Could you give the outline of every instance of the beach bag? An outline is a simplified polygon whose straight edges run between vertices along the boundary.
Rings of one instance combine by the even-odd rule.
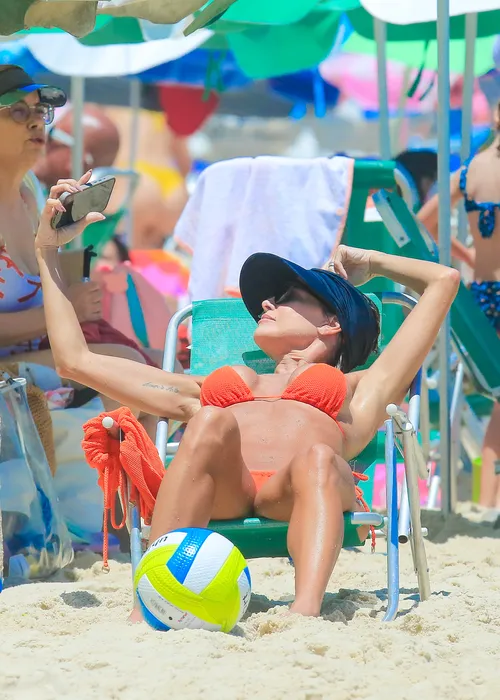
[[[26,391],[26,379],[8,378],[0,382],[0,509],[1,513],[4,572],[9,579],[29,579],[46,577],[70,563],[73,557],[73,551],[69,534],[60,511],[51,472],[41,440],[30,411]]]

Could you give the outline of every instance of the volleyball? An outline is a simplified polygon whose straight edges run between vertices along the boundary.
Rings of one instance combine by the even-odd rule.
[[[238,623],[248,607],[251,591],[251,579],[246,561],[239,550],[225,537],[208,529],[194,528],[185,528],[173,531],[157,539],[147,550],[140,561],[134,577],[134,588],[145,619],[153,628],[161,631],[187,629],[199,629],[228,632]]]

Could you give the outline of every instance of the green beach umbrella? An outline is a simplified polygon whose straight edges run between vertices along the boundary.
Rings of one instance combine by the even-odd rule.
[[[412,13],[419,3],[412,4],[410,10],[408,2],[402,2],[397,5],[405,9],[404,16],[406,20],[404,24],[395,23],[400,16],[396,14],[397,6],[392,12],[392,3],[390,12],[386,12],[387,20],[381,20],[386,22],[388,42],[426,41],[435,41],[437,37],[437,21],[411,23]],[[349,20],[357,33],[368,39],[375,39],[373,17],[368,10],[373,7],[382,7],[381,3],[362,2],[357,9],[352,9],[349,13]],[[478,15],[477,30],[477,37],[487,37],[500,33],[500,9],[482,12]],[[465,38],[465,31],[466,19],[464,15],[450,16],[450,40]],[[381,12],[379,11],[376,16],[381,19]],[[434,0],[434,9],[437,4]],[[482,0],[477,0],[478,5]],[[499,2],[494,2],[498,6]]]
[[[356,0],[275,0],[271,2],[260,0],[238,0],[222,13],[214,14],[213,3],[199,13],[184,33],[189,34],[199,27],[208,26],[215,34],[204,47],[216,49],[226,48],[232,51],[240,67],[246,75],[255,80],[264,79],[315,67],[330,54],[337,32],[339,19],[343,10],[350,8]]]
[[[338,28],[340,12],[318,7],[312,10],[300,20],[291,24],[275,25],[254,25],[242,31],[228,31],[225,35],[228,48],[232,51],[240,67],[246,75],[256,80],[264,79],[315,67],[328,56],[334,43]],[[217,22],[211,27],[217,34]]]
[[[437,71],[438,65],[438,51],[437,42],[434,34],[434,39],[429,41],[419,40],[392,41],[388,39],[386,47],[387,59],[397,61],[413,68],[419,68],[423,66],[428,69]],[[493,45],[496,37],[487,36],[477,40],[474,61],[474,72],[476,76],[482,75],[493,67]],[[374,39],[367,38],[354,32],[342,47],[346,52],[373,55],[377,54],[377,45]],[[463,74],[465,65],[466,43],[464,38],[450,40],[450,72]]]

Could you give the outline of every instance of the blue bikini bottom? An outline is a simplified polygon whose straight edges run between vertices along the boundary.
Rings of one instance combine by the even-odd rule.
[[[500,333],[500,281],[489,281],[484,282],[471,282],[470,289],[476,303],[482,310],[493,327]]]

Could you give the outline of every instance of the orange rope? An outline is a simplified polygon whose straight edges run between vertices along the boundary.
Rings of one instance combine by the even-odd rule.
[[[127,498],[126,489],[127,476],[130,486],[129,502],[138,507],[140,517],[148,524],[150,523],[159,487],[165,472],[156,448],[143,427],[127,407],[121,407],[109,413],[104,413],[84,424],[84,438],[82,445],[88,464],[99,472],[99,485],[103,491],[104,501],[103,534],[103,567],[108,571],[108,520],[114,529],[121,529],[126,525]],[[111,416],[122,431],[122,441],[112,437],[108,430],[102,426],[102,419],[107,415]],[[120,495],[124,510],[121,522],[116,522],[116,494]]]
[[[357,499],[361,504],[366,512],[370,512],[370,509],[363,496],[363,492],[359,486],[355,485],[355,494]],[[371,548],[372,554],[375,550],[376,544],[376,540],[375,529],[373,525],[370,525],[371,537]],[[359,473],[352,471],[354,478],[365,482],[369,480],[369,478],[367,475]]]

